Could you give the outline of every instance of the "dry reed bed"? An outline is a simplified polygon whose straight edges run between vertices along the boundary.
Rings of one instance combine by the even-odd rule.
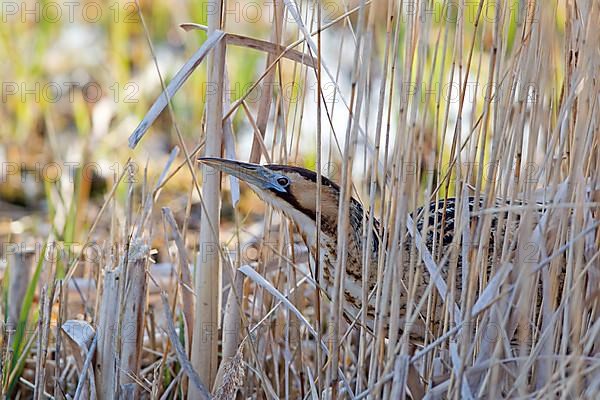
[[[100,288],[93,304],[84,304],[86,321],[74,321],[67,296],[82,295],[66,288],[83,263],[76,257],[62,280],[52,280],[58,266],[42,251],[34,261],[26,252],[11,259],[6,287],[8,321],[18,327],[3,338],[3,393],[42,398],[137,396],[156,398],[204,397],[311,398],[400,398],[408,394],[430,398],[567,397],[596,398],[600,393],[599,247],[600,155],[599,78],[600,6],[593,2],[524,2],[513,17],[515,3],[499,2],[491,19],[485,3],[451,2],[458,14],[455,21],[438,21],[428,10],[439,2],[360,2],[326,25],[318,19],[320,7],[298,9],[294,1],[276,1],[270,43],[225,33],[219,12],[210,16],[208,26],[186,25],[207,30],[209,38],[165,89],[170,98],[199,64],[208,64],[208,81],[220,83],[207,97],[204,132],[195,149],[187,149],[177,126],[177,114],[166,95],[159,98],[129,142],[134,148],[161,111],[168,107],[179,142],[157,180],[146,178],[137,187],[121,172],[88,234],[88,240],[102,241],[103,253],[94,266],[98,276],[87,277]],[[298,163],[300,130],[309,119],[315,142],[317,170],[336,162],[341,172],[332,178],[341,184],[340,237],[348,230],[348,196],[355,195],[385,226],[383,243],[402,243],[410,234],[418,247],[420,236],[407,213],[426,201],[458,197],[454,244],[448,253],[420,248],[412,252],[408,276],[400,269],[396,244],[380,256],[377,295],[379,318],[373,333],[363,328],[364,319],[349,325],[338,312],[340,300],[317,296],[305,251],[288,245],[297,241],[293,227],[271,210],[266,210],[258,261],[242,263],[243,216],[236,214],[234,232],[219,232],[221,182],[218,176],[196,168],[196,154],[235,156],[235,138],[230,117],[237,113],[247,120],[255,135],[249,160]],[[227,46],[247,46],[267,53],[266,67],[256,84],[267,94],[255,113],[242,98],[233,102],[227,98]],[[160,192],[171,178],[185,168],[191,172],[190,189],[202,199],[203,216],[199,233],[178,225],[169,209],[160,207]],[[288,71],[296,84],[335,82],[337,103],[317,102],[315,120],[307,118],[304,98],[294,103],[283,95],[283,72]],[[444,315],[444,325],[435,326],[424,344],[413,346],[405,333],[386,335],[380,323],[387,314],[399,332],[418,319],[430,322],[433,315]],[[442,266],[450,271],[448,281],[432,278],[424,298],[409,297],[408,314],[401,320],[397,301],[402,290],[410,292],[422,273],[433,273]],[[171,266],[170,283],[156,278],[149,267],[157,239]],[[472,211],[481,217],[475,226],[467,224],[467,197],[482,196],[486,202]],[[114,197],[117,185],[130,185],[127,204],[118,204]],[[463,259],[462,292],[455,291],[457,256]],[[323,40],[336,41],[340,54],[323,56]],[[340,72],[343,50],[352,55],[346,82]],[[102,221],[111,225],[110,237],[96,238],[95,227]],[[347,119],[343,133],[328,124],[334,113]],[[479,267],[491,255],[499,260],[487,275]],[[458,95],[451,101],[440,88],[455,85]],[[503,235],[499,225],[511,226],[518,217],[519,228]],[[235,202],[239,188],[233,180],[229,189]],[[345,33],[338,38],[321,33],[333,29]],[[346,241],[338,240],[338,254],[346,254]],[[374,223],[365,214],[365,237]],[[148,301],[150,290],[158,291],[160,300]],[[352,176],[357,167],[366,173],[359,179]],[[492,215],[501,218],[492,233]],[[494,233],[497,246],[486,246]],[[39,311],[32,310],[35,292]],[[376,26],[386,20],[385,33]],[[440,297],[444,307],[434,307]]]

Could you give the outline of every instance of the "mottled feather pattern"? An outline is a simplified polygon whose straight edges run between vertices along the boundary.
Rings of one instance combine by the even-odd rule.
[[[441,242],[441,247],[436,254],[446,261],[441,267],[441,274],[448,283],[450,263],[448,259],[449,246],[454,242],[457,200],[452,198],[437,202],[430,202],[427,214],[422,206],[410,215],[415,219],[417,231],[424,236],[426,246],[430,251]],[[359,202],[352,200],[350,213],[351,233],[349,239],[344,298],[346,303],[347,320],[352,321],[357,316],[362,304],[360,293],[348,289],[349,285],[362,287],[363,280],[362,273],[362,254],[363,222],[368,218]],[[337,263],[336,250],[337,238],[321,245],[321,249],[325,251],[321,258],[326,287],[332,287]],[[379,223],[376,218],[371,247],[371,263],[368,268],[369,272],[367,279],[369,291],[374,289],[377,280],[376,276],[378,253],[383,247],[379,242]],[[507,211],[491,214],[491,230],[489,234],[489,247],[484,269],[485,274],[489,274],[491,265],[500,261],[497,256],[493,258],[494,242],[497,237],[504,237],[495,232],[500,216],[507,218]],[[403,289],[408,287],[409,269],[411,265],[412,235],[406,234],[404,242],[403,269],[404,267]],[[429,275],[423,267],[419,277],[414,301],[418,302],[425,292],[430,280]],[[462,257],[459,250],[456,261],[457,275],[454,280],[458,297],[462,288]],[[422,340],[426,330],[422,319],[418,322],[410,336],[415,340]],[[473,222],[477,218],[471,214],[475,208],[475,198],[469,196],[467,205],[469,222]],[[366,309],[371,329],[375,315],[375,304],[372,300]],[[407,312],[407,290],[401,290],[400,307],[403,314]],[[480,199],[478,210],[485,208],[485,199]],[[431,321],[432,325],[427,330],[434,329],[441,321]],[[518,226],[518,215],[513,222],[514,229]],[[414,265],[420,264],[416,250],[413,255],[417,258]],[[443,307],[443,301],[438,298],[437,307]],[[461,241],[457,239],[455,246],[460,249]]]

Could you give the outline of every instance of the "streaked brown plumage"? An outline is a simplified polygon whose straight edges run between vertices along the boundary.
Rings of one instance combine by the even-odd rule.
[[[300,167],[284,165],[258,165],[217,158],[200,158],[201,162],[223,172],[230,174],[247,183],[260,198],[282,212],[297,225],[300,232],[313,255],[317,254],[316,215],[316,207],[317,173]],[[377,281],[377,263],[379,251],[384,248],[379,237],[379,224],[376,220],[369,249],[369,257],[368,276],[363,276],[363,208],[359,202],[352,198],[350,206],[350,231],[348,239],[348,257],[346,265],[344,283],[345,297],[344,310],[348,319],[355,319],[362,307],[362,291],[363,279],[367,281],[369,291],[373,290]],[[321,177],[321,230],[319,251],[322,269],[321,283],[328,294],[332,296],[337,260],[337,220],[340,190],[337,185],[325,177]],[[439,247],[440,254],[445,254],[453,241],[455,199],[450,199],[444,203],[429,205],[427,230],[424,239],[429,250]],[[417,300],[422,297],[430,279],[426,271],[420,274],[415,296]],[[403,266],[406,272],[410,265],[411,238],[406,234],[404,242]],[[493,257],[496,220],[494,216],[488,250],[489,254],[485,261],[487,271]],[[453,278],[459,294],[463,283],[460,275],[462,260],[459,253],[456,262],[458,275]],[[374,296],[367,308],[367,323],[372,329],[375,313]],[[422,323],[411,329],[411,338],[423,338],[426,327]],[[406,314],[407,293],[403,289],[400,301],[401,312]],[[424,219],[422,216],[416,220],[418,232],[422,230]],[[448,268],[442,268],[442,275],[447,279]],[[442,321],[431,321],[430,329]],[[424,210],[418,209],[413,215],[420,216]],[[473,199],[469,199],[469,209],[473,209]]]

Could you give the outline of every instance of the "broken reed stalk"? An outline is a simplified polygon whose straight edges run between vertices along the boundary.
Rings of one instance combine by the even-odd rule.
[[[45,284],[42,289],[40,297],[40,311],[38,319],[38,344],[36,366],[36,373],[34,397],[37,400],[45,398],[45,392],[47,369],[47,360],[50,332],[50,327],[52,307],[52,300],[54,297],[54,292],[56,287],[54,283],[50,283],[51,286],[48,292],[48,284]]]
[[[130,245],[123,295],[121,303],[122,310],[119,314],[121,318],[120,338],[121,342],[120,363],[120,392],[122,397],[126,391],[137,398],[139,394],[138,375],[140,369],[143,346],[144,327],[148,279],[146,271],[148,260],[148,246],[140,242],[134,241]]]
[[[119,287],[121,275],[121,267],[111,271],[105,271],[102,288],[100,305],[98,313],[97,330],[98,339],[97,344],[95,366],[95,370],[98,394],[99,399],[112,399],[116,398],[117,392],[116,380],[117,372],[117,356],[116,351],[118,344],[116,340],[117,336],[117,332],[119,307]]]
[[[74,357],[77,368],[79,372],[79,381],[77,385],[79,394],[84,393],[89,399],[95,399],[97,395],[97,391],[95,382],[95,378],[91,366],[88,366],[88,371],[84,372],[85,362],[90,351],[93,343],[97,343],[97,336],[93,328],[89,323],[79,320],[67,320],[60,326],[60,337],[65,337],[66,346]]]
[[[141,356],[143,348],[143,340],[147,290],[147,279],[148,246],[138,240],[133,240],[131,244],[126,258],[127,262],[126,268],[124,259],[117,268],[111,271],[105,271],[97,324],[97,342],[95,368],[98,395],[100,399],[120,397],[125,393],[133,393],[137,398],[139,386],[138,374],[140,370]]]
[[[197,297],[192,344],[191,361],[201,379],[208,387],[212,387],[218,369],[218,336],[220,284],[219,228],[220,218],[220,173],[202,165],[202,196],[204,204],[200,226],[199,251],[196,262],[195,281],[195,293]],[[213,49],[208,58],[207,81],[211,87],[206,96],[205,156],[220,156],[222,143],[223,91],[226,46],[222,40]],[[208,35],[221,28],[222,1],[212,0],[206,4],[212,11],[208,17]],[[200,393],[192,385],[187,396],[191,400],[199,397]]]
[[[17,249],[10,254],[9,259],[9,275],[7,323],[9,330],[15,331],[20,322],[21,306],[31,279],[31,274],[33,266],[35,253],[32,249]],[[12,342],[14,338],[14,331],[13,334],[9,334],[8,348],[12,346]]]

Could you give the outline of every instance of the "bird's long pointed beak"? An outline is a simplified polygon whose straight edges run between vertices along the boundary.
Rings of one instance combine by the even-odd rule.
[[[269,183],[262,170],[264,167],[256,164],[246,163],[234,160],[212,157],[200,157],[198,161],[219,171],[235,177],[247,183],[252,184],[258,187],[262,187]]]

